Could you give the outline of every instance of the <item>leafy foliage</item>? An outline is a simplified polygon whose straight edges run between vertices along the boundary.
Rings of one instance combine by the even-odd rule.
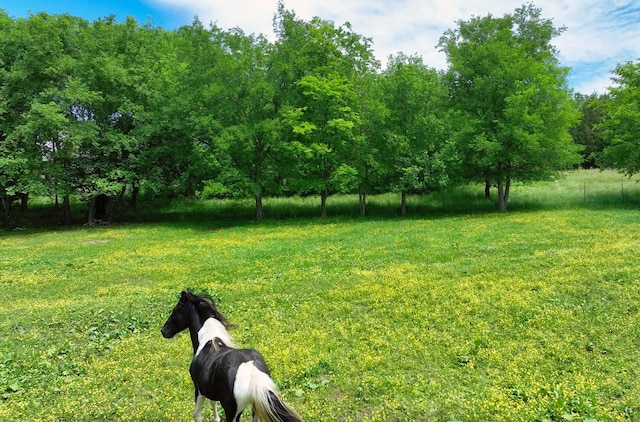
[[[384,101],[389,112],[386,127],[387,144],[383,147],[385,152],[379,159],[387,164],[391,175],[391,191],[401,191],[422,192],[440,189],[450,185],[458,170],[455,166],[457,154],[452,145],[454,130],[451,121],[451,112],[446,109],[447,90],[438,73],[424,65],[419,57],[410,57],[400,54],[391,59],[384,78]]]
[[[542,18],[540,9],[528,4],[501,18],[491,16],[475,17],[468,21],[460,21],[458,29],[447,31],[440,41],[440,47],[447,55],[450,66],[447,77],[450,88],[453,106],[461,112],[462,136],[458,147],[468,178],[496,184],[498,188],[499,209],[506,212],[511,180],[536,180],[547,177],[555,171],[579,162],[578,149],[567,132],[577,118],[566,83],[568,69],[560,67],[550,40],[564,29],[555,28],[551,20]]]
[[[172,31],[140,24],[131,17],[119,22],[112,16],[91,22],[71,16],[39,14],[15,20],[0,12],[0,195],[6,223],[14,199],[40,195],[62,198],[67,217],[72,195],[90,203],[89,224],[97,212],[97,197],[111,197],[111,211],[100,212],[105,219],[127,199],[136,206],[140,192],[147,198],[191,197],[254,198],[256,218],[263,219],[262,196],[319,195],[325,216],[327,198],[336,193],[359,193],[361,214],[365,214],[366,194],[403,191],[403,210],[407,192],[441,191],[472,180],[499,186],[499,209],[506,209],[511,180],[537,181],[579,161],[578,150],[567,133],[576,116],[566,84],[567,69],[560,67],[551,40],[561,32],[531,4],[501,18],[476,17],[445,33],[439,47],[447,53],[450,67],[445,74],[430,68],[418,57],[396,54],[383,70],[373,54],[372,40],[355,32],[348,22],[341,25],[316,17],[306,22],[280,3],[274,18],[275,41],[234,28],[226,31],[195,18],[192,23]]]
[[[605,142],[598,128],[604,118],[604,104],[608,99],[608,95],[594,93],[586,96],[578,93],[573,96],[580,115],[580,120],[571,128],[570,132],[576,144],[580,145],[584,148],[581,152],[583,159],[581,165],[584,168],[596,168],[600,159],[601,154],[605,147]]]
[[[606,165],[621,169],[630,175],[640,172],[640,74],[640,62],[634,63],[630,62],[618,66],[615,70],[615,78],[616,86],[611,88],[610,98],[604,102],[605,118],[600,127],[602,135],[608,143],[602,156],[602,162]]]

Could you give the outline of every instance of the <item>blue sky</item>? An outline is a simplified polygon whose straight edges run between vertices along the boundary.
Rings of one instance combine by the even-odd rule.
[[[285,7],[294,10],[303,20],[317,16],[342,24],[348,21],[356,32],[373,39],[373,46],[376,56],[384,65],[388,56],[400,52],[422,56],[426,64],[438,69],[446,68],[446,57],[435,47],[445,30],[456,27],[456,21],[489,14],[500,16],[512,12],[529,0],[285,0]],[[535,0],[535,5],[543,10],[543,16],[552,19],[557,27],[564,26],[568,29],[552,41],[558,49],[562,65],[573,68],[568,82],[575,91],[587,94],[594,92],[604,93],[611,84],[609,73],[617,64],[640,59],[640,0]],[[273,39],[272,20],[278,0],[131,0],[106,1],[51,0],[0,0],[0,5],[11,17],[24,17],[30,12],[66,13],[92,20],[112,14],[119,20],[132,15],[140,22],[149,22],[170,30],[190,23],[196,14],[205,23],[213,22],[223,28],[239,27],[248,33],[262,33]]]
[[[173,29],[190,22],[196,12],[192,12],[187,8],[150,1],[132,0],[121,1],[75,0],[22,0],[0,0],[0,7],[13,17],[27,17],[29,12],[36,13],[44,11],[50,14],[57,14],[68,13],[74,16],[79,16],[91,21],[114,14],[119,21],[128,16],[133,16],[140,22],[151,22],[156,26],[161,26],[167,29]]]

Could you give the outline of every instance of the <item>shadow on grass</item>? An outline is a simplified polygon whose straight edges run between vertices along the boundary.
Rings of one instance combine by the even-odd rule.
[[[308,220],[321,221],[320,197],[263,198],[265,219],[256,222],[253,199],[202,200],[181,198],[172,200],[142,198],[136,208],[122,208],[111,220],[109,226],[135,224],[165,224],[210,230],[275,222],[279,224],[290,221],[303,224]],[[360,215],[357,195],[334,195],[327,200],[327,222],[342,221],[392,220],[405,219],[434,219],[451,216],[497,214],[497,201],[495,197],[485,198],[483,185],[468,185],[430,194],[408,195],[406,213],[401,213],[400,194],[371,195],[367,197],[366,215]],[[619,176],[600,172],[571,171],[566,178],[553,181],[513,185],[508,212],[534,212],[544,210],[577,209],[640,209],[640,185],[636,183],[626,183],[626,192],[620,184]],[[82,228],[86,227],[87,204],[83,202],[73,202],[72,214],[75,218],[70,225],[62,226],[60,214],[51,203],[40,201],[29,208],[27,214],[13,214],[0,232],[33,231]]]

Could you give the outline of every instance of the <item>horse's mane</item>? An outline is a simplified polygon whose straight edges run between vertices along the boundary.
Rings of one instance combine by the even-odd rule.
[[[233,327],[228,321],[218,310],[215,305],[214,300],[211,295],[207,293],[203,293],[195,294],[191,290],[187,290],[186,293],[190,301],[196,303],[196,306],[203,305],[210,309],[216,319],[221,322],[226,329]]]

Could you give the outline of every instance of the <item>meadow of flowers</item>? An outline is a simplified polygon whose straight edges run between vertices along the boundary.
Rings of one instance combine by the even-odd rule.
[[[240,345],[261,350],[284,397],[308,421],[400,421],[404,420],[463,421],[629,421],[640,420],[640,216],[637,209],[567,209],[457,215],[404,219],[305,219],[229,225],[160,223],[46,231],[7,232],[0,235],[0,286],[3,297],[0,315],[0,420],[79,421],[191,421],[192,387],[188,372],[191,350],[187,334],[166,341],[159,332],[181,289],[208,290],[234,326],[232,334]]]

